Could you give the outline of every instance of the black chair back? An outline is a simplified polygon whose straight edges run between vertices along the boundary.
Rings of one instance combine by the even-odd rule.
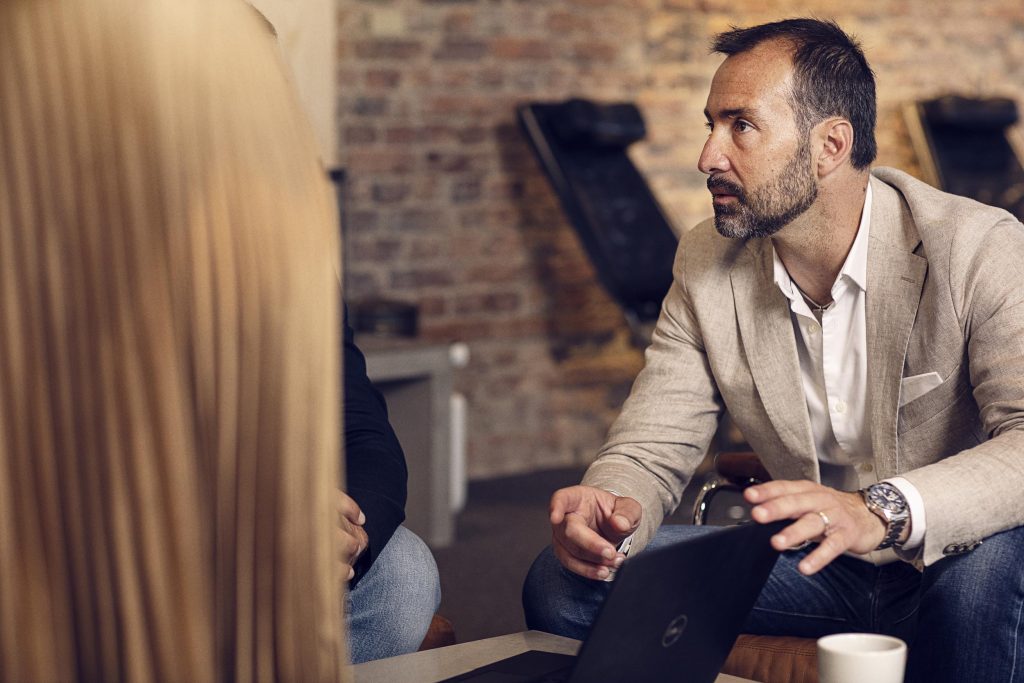
[[[659,314],[661,302],[671,284],[672,266],[677,240],[664,213],[645,180],[626,153],[628,146],[645,137],[644,121],[637,107],[631,104],[602,105],[582,99],[574,99],[559,103],[534,103],[520,106],[517,111],[519,121],[567,215],[595,267],[601,283],[621,307],[633,326],[654,322]]]
[[[915,137],[915,149],[923,164],[941,189],[1006,209],[1024,221],[1024,171],[1018,151],[1011,143],[1006,131],[1018,121],[1018,108],[1013,100],[1002,98],[979,99],[948,95],[939,98],[916,103],[911,111],[919,121],[910,121],[912,134],[916,124],[920,126]]]

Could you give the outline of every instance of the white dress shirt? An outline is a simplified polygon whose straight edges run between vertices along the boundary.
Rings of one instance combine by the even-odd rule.
[[[849,491],[861,489],[877,482],[871,443],[871,427],[868,413],[866,319],[867,261],[872,196],[869,184],[857,235],[844,264],[831,288],[832,304],[817,317],[789,275],[777,253],[773,249],[775,283],[790,301],[791,317],[798,351],[802,382],[823,484],[841,490]],[[908,501],[911,517],[911,534],[903,548],[913,549],[922,543],[925,529],[924,503],[919,493],[910,482],[900,477],[885,480],[898,488]]]

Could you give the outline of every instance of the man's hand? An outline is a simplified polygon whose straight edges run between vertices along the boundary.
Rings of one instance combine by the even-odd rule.
[[[365,523],[365,516],[355,501],[339,489],[338,494],[338,531],[340,559],[342,564],[341,574],[346,577],[346,581],[352,579],[355,573],[354,566],[359,557],[365,550],[368,544],[368,537],[363,527]]]
[[[626,557],[617,551],[618,545],[638,528],[642,513],[641,505],[635,499],[617,496],[607,491],[587,486],[574,486],[555,491],[550,504],[550,520],[553,530],[553,549],[556,556],[567,569],[587,578],[601,580],[608,578],[612,569],[619,567]]]
[[[860,555],[874,550],[885,537],[885,526],[881,519],[867,508],[860,493],[839,491],[813,482],[805,481],[772,481],[745,489],[744,498],[755,506],[750,513],[755,522],[766,523],[783,519],[792,519],[796,521],[771,538],[773,548],[781,551],[812,540],[819,541],[818,547],[801,561],[798,567],[800,572],[806,575],[814,574],[847,550]]]

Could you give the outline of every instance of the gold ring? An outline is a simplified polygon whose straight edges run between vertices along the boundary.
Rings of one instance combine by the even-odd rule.
[[[829,536],[832,530],[830,520],[826,514],[826,513],[822,511],[818,511],[817,514],[821,519],[823,523],[824,527],[823,532],[823,536]]]

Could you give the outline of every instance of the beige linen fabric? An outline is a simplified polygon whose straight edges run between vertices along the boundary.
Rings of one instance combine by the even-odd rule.
[[[345,676],[342,599],[334,539],[340,436],[338,256],[336,208],[309,131],[280,66],[270,27],[240,0],[0,0],[0,681],[335,681]]]
[[[916,558],[928,565],[972,542],[1024,522],[1024,359],[1024,227],[1007,212],[938,191],[897,170],[878,168],[871,173],[873,200],[867,274],[868,403],[875,473],[879,480],[898,475],[910,481],[924,497],[927,521],[926,539]],[[668,294],[640,375],[596,462],[586,474],[583,482],[637,498],[645,513],[634,547],[642,547],[679,501],[684,488],[711,441],[721,409],[725,406],[774,478],[820,480],[787,300],[772,281],[772,251],[765,240],[738,241],[720,237],[709,220],[686,234],[681,241]],[[937,387],[900,406],[901,379],[935,371],[942,380]]]

